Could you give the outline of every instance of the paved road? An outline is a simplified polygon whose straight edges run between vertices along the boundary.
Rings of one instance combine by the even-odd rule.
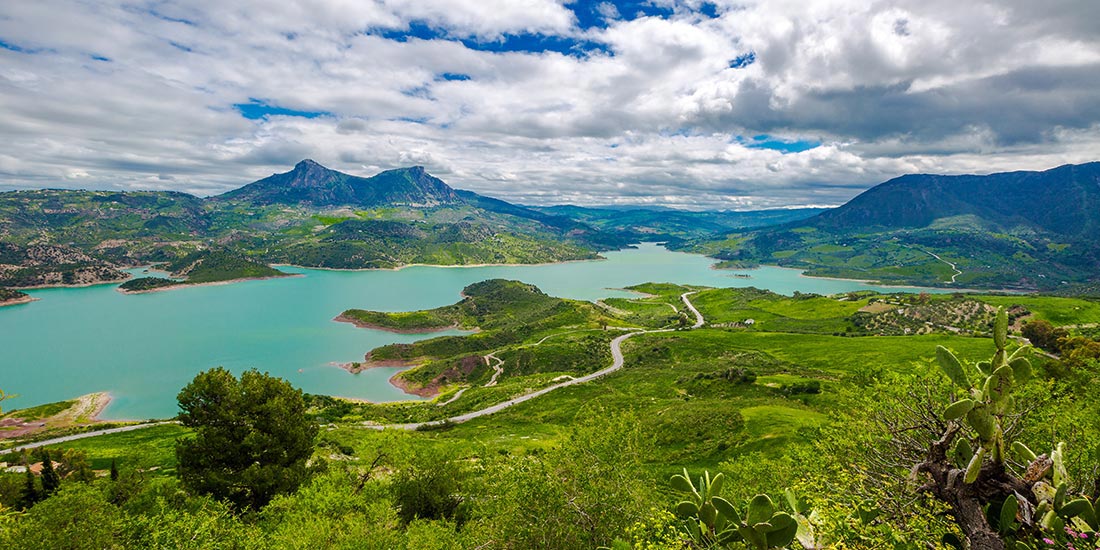
[[[617,337],[610,342],[610,348],[613,359],[612,365],[599,371],[553,385],[547,387],[486,408],[455,416],[444,420],[416,423],[381,425],[366,425],[366,427],[377,430],[390,429],[415,430],[421,427],[438,425],[446,423],[458,423],[493,414],[510,407],[533,399],[560,388],[588,382],[619,370],[624,366],[624,358],[621,348],[622,342],[636,335],[671,332],[677,329],[656,329],[631,332]],[[681,299],[685,305],[696,316],[696,323],[690,328],[695,329],[702,327],[705,322],[704,317],[693,305],[687,297],[695,292],[689,292],[681,295]]]
[[[176,420],[133,425],[96,431],[88,432],[50,439],[14,447],[10,449],[0,450],[0,452],[15,452],[63,443],[80,439],[109,434],[131,431],[169,424],[177,424]]]

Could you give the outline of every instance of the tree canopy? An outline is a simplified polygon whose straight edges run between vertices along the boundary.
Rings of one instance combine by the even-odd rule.
[[[179,439],[176,445],[179,476],[184,485],[190,489],[232,502],[238,508],[263,506],[278,494],[293,491],[306,479],[306,463],[312,454],[318,427],[306,414],[302,392],[283,380],[255,370],[244,371],[239,380],[226,369],[219,367],[201,373],[179,393],[180,420],[183,425],[194,429],[194,437]]]

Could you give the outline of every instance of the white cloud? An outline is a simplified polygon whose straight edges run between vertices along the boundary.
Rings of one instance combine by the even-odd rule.
[[[841,203],[868,186],[905,172],[989,172],[1097,160],[1100,142],[1100,35],[1081,20],[1099,14],[1091,3],[1062,2],[1057,9],[1040,10],[1025,2],[786,0],[719,2],[717,19],[698,14],[699,2],[671,3],[672,17],[640,17],[595,5],[607,28],[579,29],[569,3],[552,0],[314,0],[299,2],[94,2],[44,0],[11,4],[0,23],[0,130],[7,144],[0,156],[0,188],[43,186],[179,189],[208,195],[280,171],[307,156],[338,169],[360,173],[419,163],[454,185],[521,202],[639,203],[738,208]],[[597,43],[606,49],[571,55],[547,51],[497,52],[467,48],[456,37],[497,46],[514,34],[536,49],[540,39]],[[736,137],[760,135],[819,141],[824,145],[794,155],[743,146]],[[288,109],[329,113],[317,118],[278,116],[246,121],[232,105],[255,99]],[[375,30],[399,33],[417,21],[440,35],[438,39],[386,39]],[[734,69],[732,61],[752,53],[756,62]]]

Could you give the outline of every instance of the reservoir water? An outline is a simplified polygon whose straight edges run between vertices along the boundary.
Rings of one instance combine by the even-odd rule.
[[[99,391],[111,392],[113,399],[102,417],[109,419],[167,418],[177,413],[175,395],[200,371],[219,365],[238,372],[254,367],[286,379],[307,392],[383,401],[414,399],[387,383],[397,369],[379,368],[352,375],[332,364],[359,360],[373,347],[460,332],[407,335],[361,329],[331,320],[349,307],[396,312],[431,308],[456,302],[466,284],[493,278],[515,279],[534,284],[554,296],[586,300],[629,295],[620,288],[645,282],[667,282],[718,287],[754,286],[785,294],[796,291],[829,294],[880,287],[855,281],[809,278],[794,270],[770,267],[741,272],[711,269],[715,261],[704,256],[673,252],[651,243],[635,249],[606,253],[606,260],[529,266],[445,267],[411,267],[394,271],[331,271],[286,267],[280,269],[304,276],[177,289],[138,295],[122,295],[111,285],[26,291],[40,301],[0,308],[0,389],[20,396],[5,403],[5,409],[24,408]]]

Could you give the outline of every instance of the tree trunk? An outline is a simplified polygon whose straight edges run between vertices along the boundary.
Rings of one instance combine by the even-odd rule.
[[[969,541],[971,550],[1005,550],[1005,545],[1000,536],[992,530],[983,511],[981,503],[975,495],[959,494],[955,500],[952,507],[958,523]],[[970,492],[963,488],[960,493]]]

